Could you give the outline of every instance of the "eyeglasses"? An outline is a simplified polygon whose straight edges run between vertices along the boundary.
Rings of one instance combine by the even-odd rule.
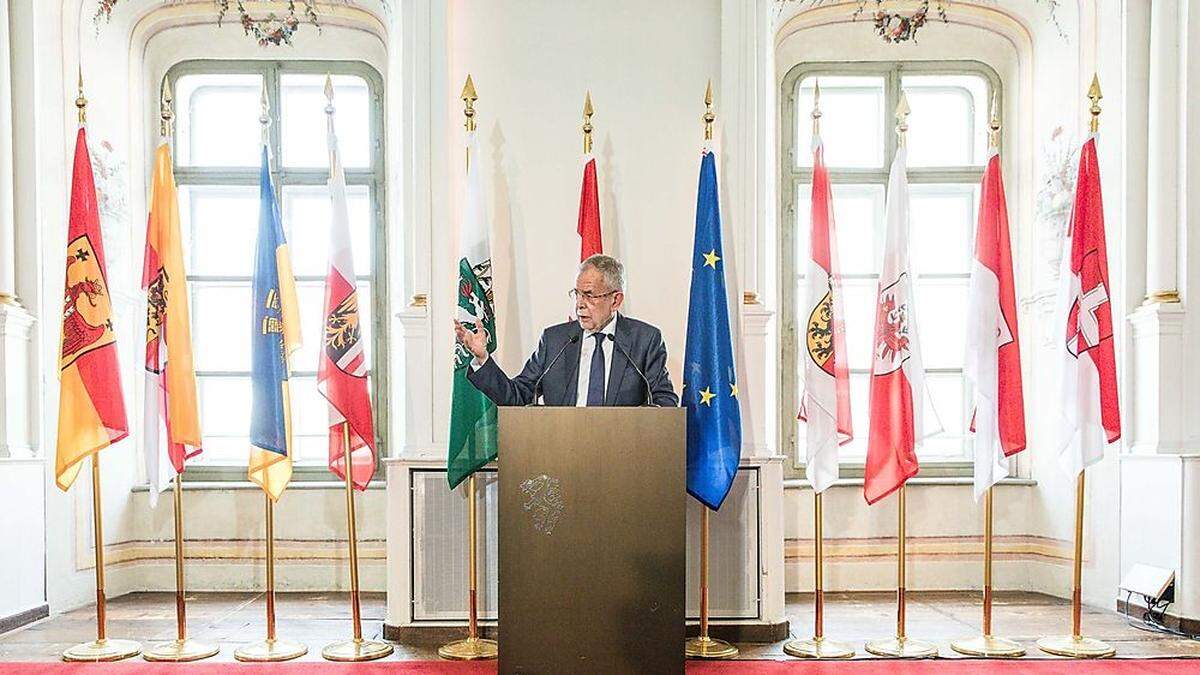
[[[573,289],[568,292],[568,294],[571,300],[574,301],[581,296],[587,303],[593,303],[603,298],[613,295],[621,291],[616,290],[600,294],[595,294],[589,291],[580,291],[577,289]]]

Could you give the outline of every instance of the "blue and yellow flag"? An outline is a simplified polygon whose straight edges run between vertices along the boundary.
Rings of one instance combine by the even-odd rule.
[[[263,147],[260,187],[260,221],[256,248],[252,295],[253,329],[251,363],[253,396],[250,439],[251,447],[248,475],[250,480],[261,486],[273,500],[278,500],[291,478],[292,462],[288,356],[301,346],[295,285],[279,209],[270,177],[268,149]]]
[[[729,317],[714,152],[706,150],[701,161],[685,356],[683,371],[684,389],[681,403],[687,410],[687,491],[711,510],[719,509],[731,487],[739,465],[742,440],[736,374]]]

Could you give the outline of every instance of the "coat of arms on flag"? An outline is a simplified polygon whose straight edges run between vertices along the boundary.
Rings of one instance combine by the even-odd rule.
[[[112,326],[110,302],[104,276],[88,234],[83,234],[69,243],[66,264],[66,284],[64,297],[62,347],[60,358],[60,369],[68,367],[79,357],[88,352],[105,346],[116,341]]]

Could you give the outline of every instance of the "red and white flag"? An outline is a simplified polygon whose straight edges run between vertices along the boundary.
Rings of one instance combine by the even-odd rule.
[[[838,446],[850,442],[853,437],[850,404],[849,370],[844,331],[840,278],[831,190],[820,138],[814,136],[814,165],[811,200],[811,226],[806,331],[803,352],[805,386],[799,418],[806,422],[806,476],[816,493],[821,493],[836,481],[839,473]]]
[[[1060,399],[1061,421],[1058,451],[1063,464],[1073,476],[1102,459],[1105,445],[1119,440],[1121,433],[1112,321],[1112,297],[1108,271],[1101,187],[1094,135],[1082,146],[1069,237],[1069,248],[1064,248],[1059,295],[1059,320],[1066,327],[1060,349],[1062,365]]]
[[[1025,449],[1026,441],[1018,328],[1012,258],[1004,188],[999,153],[993,150],[982,179],[975,245],[975,256],[970,281],[965,374],[974,387],[974,412],[971,427],[975,434],[974,459],[974,493],[977,500],[993,485],[1009,474],[1008,458]]]
[[[355,489],[365,490],[374,473],[376,463],[373,418],[368,386],[366,357],[362,335],[350,238],[344,174],[338,151],[331,103],[327,111],[327,139],[330,155],[330,171],[329,186],[332,209],[329,264],[326,282],[324,332],[318,367],[318,388],[329,404],[329,429],[328,464],[330,471],[345,481],[345,450],[348,444],[351,456],[351,478]],[[332,82],[326,81],[326,97],[332,102]]]
[[[597,183],[596,159],[589,153],[584,156],[584,168],[579,209],[577,230],[581,240],[580,262],[595,254],[603,253]]]
[[[909,258],[909,199],[906,172],[906,149],[900,147],[890,169],[885,214],[885,245],[879,282],[870,392],[870,424],[864,480],[864,498],[871,505],[898,489],[920,470],[914,446],[923,437],[922,408],[924,397],[924,374],[917,335],[916,315]]]

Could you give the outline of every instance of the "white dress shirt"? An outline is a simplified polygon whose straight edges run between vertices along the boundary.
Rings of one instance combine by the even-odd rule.
[[[585,407],[587,403],[591,372],[591,364],[597,340],[594,336],[597,332],[615,336],[615,327],[618,315],[614,313],[610,321],[598,331],[584,331],[581,347],[578,371],[576,407]],[[612,355],[616,347],[609,338],[601,338],[604,344],[603,349],[604,369],[606,388],[611,367]],[[606,389],[605,398],[609,395]]]

